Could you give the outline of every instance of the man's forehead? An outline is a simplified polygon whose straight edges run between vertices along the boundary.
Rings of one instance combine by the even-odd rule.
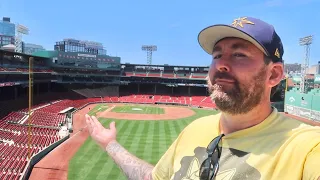
[[[238,48],[247,49],[254,47],[255,47],[252,43],[246,40],[239,38],[231,37],[227,37],[229,38],[225,38],[217,42],[213,48],[213,52],[217,51],[221,51],[223,47],[224,48],[227,47],[227,48],[238,49]]]
[[[252,43],[246,40],[240,38],[232,37],[227,37],[229,38],[225,38],[220,40],[216,43],[214,47],[217,46],[221,46],[223,44],[242,44],[247,46],[252,45],[253,45]]]

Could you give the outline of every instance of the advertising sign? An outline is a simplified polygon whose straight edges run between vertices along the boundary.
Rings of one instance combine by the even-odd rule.
[[[17,28],[17,32],[20,33],[27,35],[29,34],[29,29],[25,26],[19,24],[15,27]]]

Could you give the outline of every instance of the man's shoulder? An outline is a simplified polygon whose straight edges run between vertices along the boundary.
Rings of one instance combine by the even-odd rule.
[[[280,120],[279,122],[283,125],[281,126],[287,127],[293,130],[307,130],[316,131],[314,132],[320,131],[320,126],[318,126],[311,120],[303,119],[305,118],[296,117],[283,113],[278,112]]]
[[[288,138],[293,142],[299,144],[304,144],[307,148],[309,144],[311,147],[316,145],[320,143],[320,127],[318,126],[313,125],[307,121],[302,121],[302,120],[298,118],[294,118],[293,116],[289,116],[283,113],[279,113],[279,119],[277,127],[275,127],[276,131],[281,131],[285,132],[287,138]],[[305,140],[308,139],[308,141]]]

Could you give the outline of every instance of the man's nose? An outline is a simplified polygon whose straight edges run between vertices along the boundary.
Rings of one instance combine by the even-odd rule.
[[[230,70],[230,66],[227,59],[223,58],[221,58],[217,60],[214,60],[214,65],[217,70],[223,72],[229,72]]]

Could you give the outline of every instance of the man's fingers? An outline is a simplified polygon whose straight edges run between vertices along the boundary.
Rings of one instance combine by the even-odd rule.
[[[96,128],[104,128],[105,130],[105,128],[98,120],[95,116],[91,116],[92,122],[92,124],[94,124]],[[115,121],[111,122],[109,126],[110,130],[115,131],[116,131],[115,122],[113,122]]]
[[[100,128],[103,127],[96,117],[95,116],[91,116],[92,122],[93,122],[95,126]]]
[[[110,130],[112,131],[116,131],[116,128],[114,120],[113,122],[111,122],[109,126],[110,126]]]
[[[89,128],[91,126],[90,121],[90,116],[87,114],[85,114],[86,123]]]
[[[92,122],[92,120],[89,115],[85,114],[87,115],[85,115],[86,121],[90,135],[92,132],[94,127],[92,126],[94,126]]]

